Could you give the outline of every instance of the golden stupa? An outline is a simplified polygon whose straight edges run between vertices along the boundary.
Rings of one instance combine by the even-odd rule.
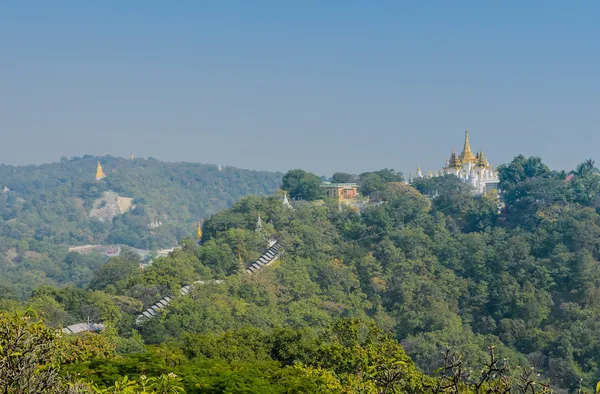
[[[201,224],[199,220],[197,223],[196,236],[196,240],[199,241],[202,237],[202,233]]]
[[[104,173],[101,165],[99,161],[97,165],[96,180],[98,181],[106,177],[105,173]]]
[[[476,157],[471,150],[469,142],[469,138],[468,131],[467,129],[465,132],[465,139],[464,143],[463,150],[460,156],[460,160],[463,165],[468,163],[475,164],[476,162]]]

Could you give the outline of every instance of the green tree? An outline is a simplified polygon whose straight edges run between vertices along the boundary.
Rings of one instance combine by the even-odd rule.
[[[403,182],[404,180],[402,174],[397,172],[392,169],[383,169],[378,171],[361,173],[358,180],[360,193],[366,196],[372,196],[383,191],[387,183],[394,182]]]
[[[596,168],[595,163],[592,159],[588,159],[578,165],[576,169],[570,172],[572,174],[578,176],[584,176],[590,174],[598,174],[599,170]]]
[[[362,195],[367,196],[371,196],[378,192],[382,191],[387,183],[381,176],[375,173],[371,173],[367,174],[361,174],[359,186],[359,191]]]
[[[498,167],[498,171],[500,180],[500,188],[505,189],[515,185],[520,182],[524,181],[531,178],[547,177],[552,175],[552,173],[548,167],[543,163],[541,158],[537,157],[532,157],[526,158],[522,155],[517,155],[509,164],[505,164]]]
[[[60,336],[55,330],[46,327],[40,319],[31,311],[11,315],[0,311],[0,389],[4,393],[20,393],[24,394],[51,393],[70,393],[81,392],[74,386],[69,387],[69,383],[60,377],[60,359],[62,351],[62,344]]]
[[[288,192],[292,198],[297,199],[295,198],[311,201],[322,197],[321,187],[320,189],[321,180],[317,175],[298,169],[293,170],[285,174],[283,178],[282,189]]]
[[[137,256],[129,255],[110,258],[102,267],[95,272],[89,285],[90,289],[99,290],[105,289],[108,285],[114,285],[119,281],[135,274],[139,271],[139,260]]]
[[[352,174],[340,172],[337,172],[333,174],[332,178],[332,182],[335,183],[351,183],[356,181],[356,176]]]

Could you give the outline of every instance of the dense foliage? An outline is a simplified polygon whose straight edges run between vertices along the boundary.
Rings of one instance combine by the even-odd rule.
[[[399,393],[526,393],[547,392],[548,386],[536,380],[535,371],[511,366],[497,357],[494,348],[490,347],[490,356],[480,373],[469,375],[462,374],[463,357],[456,353],[446,352],[439,372],[432,377],[418,371],[399,343],[375,325],[356,319],[340,319],[320,332],[302,329],[279,328],[268,332],[254,328],[247,328],[220,334],[190,334],[162,345],[146,346],[117,350],[115,344],[119,338],[107,332],[100,334],[85,333],[77,336],[63,337],[45,326],[33,313],[10,314],[0,312],[3,336],[0,340],[0,388],[6,393],[68,393],[72,394],[95,393],[149,394],[180,393],[359,393],[372,394]]]
[[[378,171],[361,173],[357,180],[360,193],[365,196],[371,196],[378,197],[377,194],[384,191],[386,186],[390,182],[403,182],[404,178],[402,174],[397,172],[392,169],[383,169]]]
[[[379,193],[384,191],[388,183],[393,182],[403,182],[404,180],[402,173],[397,172],[393,169],[389,169],[385,168],[377,171],[369,172],[364,172],[359,175],[352,174],[341,172],[337,172],[332,175],[331,181],[335,183],[358,183],[359,191],[363,196],[377,198]]]
[[[41,286],[25,304],[4,297],[0,308],[12,311],[31,305],[51,328],[92,318],[108,325],[106,332],[82,337],[75,353],[63,370],[106,388],[128,376],[139,386],[142,375],[157,378],[173,373],[187,392],[364,392],[368,393],[439,392],[515,392],[544,387],[531,381],[532,377],[562,390],[592,392],[600,375],[600,217],[596,204],[600,177],[592,162],[586,162],[571,174],[550,171],[539,159],[519,157],[499,169],[505,206],[500,205],[496,195],[473,196],[468,186],[452,176],[417,180],[411,186],[391,180],[378,187],[381,204],[368,205],[360,211],[329,201],[322,203],[296,203],[293,210],[282,205],[282,195],[248,197],[205,221],[201,246],[185,238],[169,257],[158,258],[144,270],[136,269],[135,256],[124,255],[95,270],[88,288]],[[162,297],[174,295],[185,284],[208,279],[225,279],[221,283],[205,282],[186,297],[177,297],[157,317],[137,326],[135,316]],[[251,275],[243,273],[246,264],[259,256],[273,237],[286,245],[281,260]],[[445,347],[462,353],[464,358],[449,353],[439,357]],[[255,231],[259,213],[263,221],[263,231]]]
[[[318,176],[300,169],[294,169],[285,174],[282,180],[282,189],[288,192],[291,198],[311,201],[322,197],[322,193],[320,188],[321,180]]]
[[[101,157],[84,156],[41,166],[16,166],[0,165],[0,294],[10,293],[17,297],[25,297],[38,283],[86,285],[93,273],[106,259],[101,256],[68,254],[66,245],[105,244],[120,244],[148,250],[173,247],[183,237],[192,234],[197,220],[211,215],[230,206],[244,196],[270,194],[279,187],[282,174],[244,170],[228,167],[219,170],[218,166],[187,163],[167,163],[152,159],[139,159],[129,160],[107,156]],[[120,196],[133,198],[133,209],[108,220],[101,221],[90,215],[94,202],[108,190]],[[99,181],[95,180],[97,162],[101,162],[107,177]],[[151,226],[158,221],[160,226]],[[6,185],[9,191],[2,191]]]

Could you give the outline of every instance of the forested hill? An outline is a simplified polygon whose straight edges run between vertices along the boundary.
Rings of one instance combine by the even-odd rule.
[[[6,269],[18,276],[26,271],[32,283],[41,282],[48,276],[55,278],[59,283],[70,280],[60,277],[67,274],[66,267],[59,264],[65,257],[67,248],[56,245],[119,244],[145,249],[169,248],[176,245],[178,239],[194,233],[196,221],[229,207],[245,195],[259,195],[270,194],[280,186],[282,174],[225,167],[220,170],[216,165],[189,163],[169,163],[151,159],[126,159],[107,156],[103,157],[86,156],[44,165],[14,166],[0,165],[0,271],[6,279]],[[96,182],[96,168],[99,161],[107,177]],[[117,199],[123,212],[118,210]]]
[[[0,165],[0,185],[8,187],[9,193],[2,193],[1,216],[3,233],[19,239],[34,238],[39,240],[50,239],[59,243],[77,244],[107,241],[143,248],[166,247],[176,242],[175,238],[191,234],[196,220],[206,217],[228,207],[245,195],[257,195],[270,194],[280,186],[281,174],[224,167],[220,172],[217,166],[192,163],[169,163],[151,159],[139,159],[129,160],[120,158],[84,156],[51,164],[19,167]],[[112,191],[120,196],[133,198],[134,209],[117,218],[112,224],[109,219],[102,223],[90,217],[93,202],[107,191]],[[97,162],[101,163],[107,177],[99,181],[95,180]],[[158,219],[165,228],[150,232],[150,224]]]
[[[382,202],[357,211],[333,201],[285,206],[279,196],[248,197],[205,221],[202,245],[183,239],[180,248],[140,272],[135,255],[113,258],[95,273],[87,289],[40,287],[26,303],[3,299],[0,309],[14,310],[32,305],[52,328],[92,319],[111,328],[100,334],[74,339],[77,351],[66,368],[101,385],[110,385],[122,375],[140,381],[142,375],[176,373],[188,392],[453,393],[543,393],[544,386],[521,390],[532,376],[566,392],[576,392],[581,386],[590,394],[600,378],[600,218],[597,203],[600,175],[590,160],[571,174],[549,170],[540,159],[519,157],[499,169],[505,207],[499,211],[496,195],[473,196],[468,185],[452,176],[418,180],[409,185],[398,182],[383,183],[378,191]],[[247,262],[256,261],[272,238],[286,247],[280,261],[251,274],[244,273]],[[134,317],[165,296],[174,297],[168,306],[147,322],[137,326]],[[439,352],[448,347],[463,354],[464,358],[449,359],[445,369]],[[205,282],[185,297],[175,297],[181,287],[200,280]],[[422,371],[442,380],[433,383],[416,371],[405,351]],[[495,346],[495,362],[483,368],[489,346]],[[259,212],[263,221],[262,231],[255,231]],[[310,183],[312,177],[297,177],[298,184]],[[309,383],[318,388],[291,389]],[[211,279],[223,279],[218,285]]]

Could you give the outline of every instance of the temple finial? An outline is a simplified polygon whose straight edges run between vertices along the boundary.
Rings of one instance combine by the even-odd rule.
[[[472,153],[469,141],[468,129],[465,132],[465,139],[462,154],[461,152],[460,158],[462,163],[469,163],[469,162],[473,164],[475,161],[475,155]]]
[[[465,140],[463,149],[463,153],[467,152],[471,152],[471,150],[469,140],[469,134],[467,129],[465,132]]]

